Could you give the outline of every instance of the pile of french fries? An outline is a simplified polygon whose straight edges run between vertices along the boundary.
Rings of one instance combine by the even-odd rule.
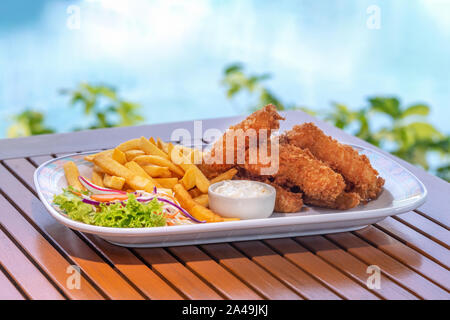
[[[164,142],[158,137],[156,141],[152,138],[141,137],[127,141],[119,145],[114,149],[106,150],[96,154],[86,156],[84,160],[94,163],[91,180],[93,184],[103,187],[130,192],[141,190],[152,193],[155,187],[170,190],[183,208],[200,221],[217,222],[235,220],[221,217],[208,208],[208,189],[210,184],[233,178],[237,172],[236,168],[232,169],[209,181],[196,165],[201,160],[202,154],[200,150]],[[78,180],[79,173],[74,163],[68,162],[64,167],[68,184],[77,189],[84,189]]]

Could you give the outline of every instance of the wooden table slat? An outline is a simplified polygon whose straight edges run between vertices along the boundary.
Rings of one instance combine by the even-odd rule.
[[[449,242],[450,244],[450,231],[438,224],[415,212],[409,212],[393,217],[393,218],[407,225],[417,231],[423,234],[429,238],[445,247],[445,248],[450,249]]]
[[[404,224],[392,218],[388,218],[376,224],[381,230],[412,248],[437,263],[444,266],[447,270],[450,265],[450,251],[446,248]]]
[[[128,249],[111,244],[93,235],[86,235],[86,236],[96,248],[100,252],[121,272],[140,290],[148,297],[151,299],[173,300],[182,299],[182,296],[175,291],[169,284],[162,279],[141,261]]]
[[[229,244],[208,244],[201,246],[206,252],[243,281],[245,282],[265,298],[278,300],[282,299],[291,300],[295,300],[302,299],[302,297],[296,293],[253,261],[250,260]]]
[[[5,274],[0,269],[0,300],[24,300],[25,296],[21,293]]]
[[[335,245],[324,237],[322,236],[309,236],[307,237],[298,237],[294,239],[308,249],[314,252],[318,256],[337,268],[342,272],[356,280],[362,285],[367,287],[367,280],[371,274],[367,273],[369,265],[361,261]],[[385,299],[402,300],[406,299],[411,300],[415,300],[419,298],[395,282],[388,278],[383,274],[381,274],[381,281],[382,285],[380,288],[370,289],[369,290]]]
[[[261,241],[248,241],[244,242],[236,242],[232,244],[253,261],[270,273],[300,295],[307,299],[338,300],[341,298],[304,271],[276,253]]]
[[[221,295],[228,299],[241,300],[258,300],[262,298],[250,288],[198,248],[194,246],[184,246],[182,247],[171,247],[167,249],[186,265],[190,269],[209,283],[219,291]]]
[[[64,299],[63,295],[50,283],[47,279],[13,243],[1,229],[0,231],[0,264],[20,286],[27,296],[33,299],[58,300]],[[0,291],[4,290],[0,287]]]
[[[446,269],[432,261],[428,258],[379,230],[371,226],[370,226],[362,230],[354,231],[357,235],[374,245],[380,250],[397,260],[401,262],[418,273],[429,279],[447,290],[450,288],[450,272]]]
[[[288,238],[281,239],[271,239],[263,241],[266,243],[272,248],[278,252],[284,257],[318,279],[346,299],[371,299],[369,300],[380,299],[375,295],[366,288],[357,283],[337,269],[320,258],[293,240]]]
[[[117,299],[142,299],[143,297],[131,286],[112,268],[101,259],[84,241],[80,239],[76,233],[61,224],[51,217],[39,199],[8,171],[4,167],[0,167],[0,186],[11,200],[15,202],[18,206],[27,216],[31,220],[46,234],[48,238],[52,239],[56,245],[81,267],[81,268],[110,298]],[[32,166],[23,160],[22,164]]]
[[[179,262],[164,249],[160,248],[150,248],[146,249],[135,249],[134,251],[151,266],[153,270],[166,279],[182,292],[188,299],[211,299],[219,300],[223,299],[219,294],[183,265]]]
[[[72,290],[67,287],[67,280],[70,275],[66,272],[71,264],[35,229],[22,216],[3,196],[0,196],[0,207],[2,211],[0,215],[0,223],[11,235],[24,251],[26,251],[48,276],[60,289],[68,297],[72,299],[102,299],[102,295],[98,293],[86,279],[82,274],[80,278],[80,289]]]
[[[29,158],[30,162],[31,162],[37,167],[50,160],[54,159],[55,158],[50,155],[42,155],[44,156],[39,156],[31,157]]]
[[[448,299],[449,295],[446,291],[398,261],[354,235],[350,233],[329,234],[325,237],[334,243],[343,248],[353,255],[367,264],[378,266],[381,270],[381,271],[404,287],[410,290],[420,297],[426,299]]]

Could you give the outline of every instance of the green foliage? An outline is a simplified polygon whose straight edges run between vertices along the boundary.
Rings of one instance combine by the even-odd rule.
[[[276,105],[279,110],[293,109],[297,109],[298,107],[291,105],[286,106],[267,88],[262,85],[262,82],[271,78],[271,74],[265,74],[257,75],[253,74],[247,76],[243,71],[243,65],[238,62],[227,67],[224,71],[224,76],[222,83],[226,88],[227,98],[231,99],[239,93],[246,91],[257,96],[257,103],[249,109],[253,111],[258,109],[263,105],[272,104]]]
[[[92,123],[87,126],[83,126],[77,129],[92,129],[125,126],[135,125],[145,120],[137,111],[142,107],[138,104],[121,99],[114,88],[103,85],[94,86],[87,83],[82,83],[74,90],[62,90],[60,93],[70,95],[70,106],[81,106],[86,116],[92,115],[94,119]]]
[[[51,128],[46,126],[44,122],[44,114],[38,111],[30,109],[26,109],[26,110],[18,114],[13,117],[13,124],[8,128],[7,133],[7,137],[11,138],[22,137],[33,135],[47,134],[54,133],[54,130]]]
[[[306,108],[293,105],[285,106],[276,95],[263,86],[263,82],[271,77],[266,74],[260,75],[245,75],[242,64],[234,64],[225,69],[223,83],[227,89],[227,97],[231,99],[241,92],[245,91],[251,95],[256,95],[256,108],[252,105],[249,109],[253,110],[259,108],[269,103],[276,105],[279,110],[300,109],[314,115],[321,117],[336,126],[376,146],[380,147],[409,162],[420,166],[446,180],[450,182],[450,136],[442,133],[425,120],[431,109],[425,104],[416,104],[405,107],[401,105],[400,100],[395,97],[369,97],[367,105],[357,110],[353,110],[343,104],[333,103],[330,109],[316,112]],[[430,168],[429,157],[435,154],[440,156],[442,167]],[[374,118],[384,121],[385,125],[380,128],[374,129]]]
[[[114,88],[104,85],[91,85],[87,83],[81,83],[75,90],[61,90],[61,93],[70,96],[70,106],[75,107],[81,106],[85,116],[82,120],[83,125],[78,125],[75,130],[93,129],[135,125],[145,120],[139,113],[140,105],[120,98]],[[55,130],[45,125],[45,114],[33,109],[29,108],[18,115],[13,116],[13,123],[7,130],[7,136],[11,138],[51,133],[55,133]]]

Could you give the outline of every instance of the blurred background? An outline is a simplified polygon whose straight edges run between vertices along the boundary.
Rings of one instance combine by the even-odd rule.
[[[188,120],[244,114],[266,102],[276,102],[280,108],[302,108],[370,142],[448,179],[450,104],[450,0],[338,0],[334,1],[290,0],[194,0],[190,1],[172,0],[1,0],[0,5],[0,138],[102,127]]]

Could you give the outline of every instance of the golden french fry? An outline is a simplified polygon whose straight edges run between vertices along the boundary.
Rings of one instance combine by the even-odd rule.
[[[226,180],[230,180],[237,174],[238,170],[234,168],[232,168],[216,177],[212,179],[211,180],[211,184],[219,182]]]
[[[234,221],[238,221],[241,219],[237,218],[223,218],[223,222]]]
[[[193,148],[191,154],[190,152],[190,157],[191,163],[196,164],[201,164],[202,162],[203,153],[199,150],[195,148]]]
[[[174,148],[174,145],[172,143],[168,143],[167,146],[167,153],[169,157],[170,160],[172,160],[171,156]]]
[[[127,160],[126,156],[124,152],[116,148],[113,152],[112,154],[112,158],[118,162],[123,165],[127,162]]]
[[[126,151],[125,154],[128,162],[133,161],[134,158],[141,155],[145,155],[145,152],[141,150],[128,150],[130,151]]]
[[[194,206],[189,210],[188,210],[190,214],[192,214],[195,218],[199,220],[203,220],[209,222],[222,222],[224,221],[222,217],[214,213],[214,212],[207,208],[201,205],[197,204]]]
[[[105,175],[103,181],[104,187],[105,185],[108,189],[109,188],[117,190],[122,190],[123,187],[125,183],[125,178],[121,177],[113,176],[106,174]]]
[[[160,192],[168,194],[172,196],[173,196],[173,192],[172,189],[160,187],[159,189],[158,187],[158,192]]]
[[[158,136],[156,143],[156,144],[158,147],[159,148],[167,154],[168,154],[168,147],[169,143],[165,142],[160,138]]]
[[[176,184],[173,188],[174,193],[175,197],[183,208],[190,212],[190,211],[193,207],[198,205],[192,198],[188,192],[186,190],[181,184]]]
[[[156,186],[154,182],[140,176],[136,175],[131,179],[127,181],[130,186],[136,190],[141,190],[149,192],[153,192],[154,187]]]
[[[93,171],[92,173],[92,177],[91,179],[92,183],[98,186],[102,187],[104,186],[103,181],[103,174],[96,171]]]
[[[139,156],[134,159],[134,161],[141,165],[146,165],[151,164],[169,168],[169,170],[180,176],[180,177],[184,175],[184,171],[178,166],[174,164],[169,160],[165,158],[159,156],[151,155],[146,155],[144,156]]]
[[[131,150],[140,149],[140,139],[133,139],[123,143],[116,147],[121,151],[124,152]]]
[[[158,141],[157,142],[159,146],[160,144],[159,148],[167,154],[168,154],[168,143],[166,143],[159,138],[158,137]]]
[[[104,171],[110,175],[112,175],[125,178],[128,185],[132,188],[136,190],[144,190],[148,192],[152,192],[155,185],[151,180],[142,177],[132,172],[132,171],[106,155],[99,155],[94,158],[94,163],[103,169]]]
[[[150,136],[149,141],[150,142],[156,146],[157,144],[152,136],[151,138]]]
[[[190,153],[187,149],[180,145],[178,145],[170,147],[170,152],[169,157],[172,162],[177,165],[186,164],[187,164],[191,163],[190,158]]]
[[[141,137],[140,140],[140,149],[146,153],[148,155],[152,155],[161,157],[165,159],[169,159],[168,155],[165,153],[155,145],[149,142],[145,137]]]
[[[143,165],[142,167],[146,172],[149,175],[154,178],[168,178],[172,177],[172,175],[169,169],[170,168],[157,166],[151,165]]]
[[[196,183],[196,176],[195,172],[193,168],[189,168],[185,173],[183,177],[180,181],[180,182],[184,187],[187,190],[189,190],[195,187]]]
[[[203,207],[208,207],[209,203],[209,199],[208,194],[203,194],[199,196],[192,199],[200,205],[205,206]]]
[[[63,164],[63,166],[65,175],[68,185],[76,189],[81,191],[85,189],[78,179],[80,175],[79,171],[77,167],[74,162],[70,161],[69,161]]]
[[[125,167],[126,167],[136,174],[144,178],[148,179],[154,183],[156,187],[160,187],[162,186],[158,184],[142,167],[135,162],[133,161],[125,163]]]
[[[190,169],[194,171],[196,179],[195,185],[196,183],[196,185],[202,193],[207,193],[210,185],[210,182],[199,168],[194,164],[190,161],[190,159],[182,155],[179,155],[182,159],[179,165],[185,172]],[[175,148],[172,152],[172,156],[173,156],[178,152],[174,152]]]
[[[169,143],[167,149],[168,147],[168,155],[170,160],[174,162],[176,162],[173,160],[178,160],[175,158],[179,157],[180,153],[180,151],[179,146],[176,146],[171,143]]]
[[[90,162],[92,162],[95,156],[95,154],[90,154],[92,155],[88,155],[84,157],[84,160]]]
[[[237,173],[238,172],[237,169],[233,168],[232,168],[216,177],[212,179],[211,178],[210,184],[212,184],[226,180],[231,180]],[[194,198],[199,196],[203,194],[198,188],[194,188],[190,190],[189,191],[190,195]]]
[[[103,171],[103,169],[96,165],[94,165],[93,170],[94,171],[98,173],[102,174],[106,173]]]
[[[130,161],[125,164],[125,167],[129,169],[136,174],[143,177],[144,178],[146,178],[150,180],[154,180],[149,176],[142,167],[135,162],[134,161]]]
[[[209,180],[205,177],[203,173],[199,170],[197,166],[193,165],[196,170],[195,169],[196,177],[196,185],[202,193],[207,193],[209,188],[210,184]]]
[[[132,177],[132,172],[128,169],[113,159],[105,155],[99,154],[94,159],[94,164],[96,165],[100,168],[106,173],[110,175],[113,175],[122,177],[126,179],[128,179]]]
[[[195,184],[199,190],[203,193],[207,193],[209,188],[210,184],[209,180],[208,180],[197,166],[193,164],[180,164],[181,167],[185,170],[192,170],[194,175],[195,175]]]
[[[162,150],[162,140],[158,137],[157,136],[156,144],[158,148]]]
[[[93,160],[96,155],[103,154],[111,155],[113,151],[112,149],[107,149],[109,150],[105,150],[100,152],[96,154],[94,154],[88,155],[84,157],[84,160],[91,162],[93,162]]]
[[[159,184],[162,188],[172,189],[179,181],[178,182],[178,178],[154,178],[155,182]]]
[[[177,157],[176,154],[179,154],[178,158],[181,158],[181,160],[178,164],[185,172],[190,169],[194,171],[196,179],[195,185],[196,183],[196,185],[202,193],[207,193],[210,185],[210,182],[197,166],[191,162],[189,158],[186,157],[179,152],[175,146],[173,150],[172,149],[171,157],[173,157]],[[172,160],[174,162],[173,158],[171,158]]]

